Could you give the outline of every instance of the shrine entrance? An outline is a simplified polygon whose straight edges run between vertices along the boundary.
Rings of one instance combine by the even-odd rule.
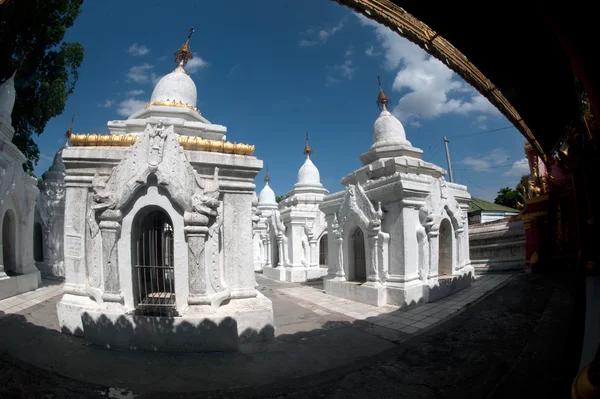
[[[163,211],[155,208],[150,211],[138,216],[132,236],[133,242],[134,288],[134,297],[136,309],[136,314],[147,316],[175,316],[174,251],[173,226],[169,216]]]
[[[364,234],[360,228],[356,227],[351,236],[350,243],[351,253],[349,259],[350,259],[349,281],[362,282],[366,282],[366,266],[365,245]]]
[[[440,224],[439,233],[439,252],[438,275],[441,276],[451,276],[452,274],[453,251],[452,244],[452,227],[450,222],[448,219],[444,219]]]
[[[328,263],[328,237],[327,233],[324,233],[321,237],[319,241],[319,265],[323,267],[327,267]]]
[[[4,272],[9,275],[14,275],[16,272],[16,235],[17,229],[15,213],[10,209],[5,212],[2,223],[2,243]]]

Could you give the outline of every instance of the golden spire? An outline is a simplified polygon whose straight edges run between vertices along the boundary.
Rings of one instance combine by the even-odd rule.
[[[380,107],[382,111],[387,110],[387,106],[390,102],[389,98],[387,96],[383,90],[379,74],[377,77],[378,78],[379,88],[379,94],[376,102],[379,107]]]
[[[266,167],[266,173],[264,178],[264,182],[267,183],[269,183],[271,179],[270,178],[268,172],[268,164]]]
[[[306,142],[303,153],[305,154],[303,155],[310,156],[312,154],[312,150],[309,144],[308,139],[308,133],[306,133]]]
[[[189,60],[193,58],[189,43],[191,36],[194,32],[194,28],[190,28],[188,36],[186,42],[179,48],[175,54],[175,61],[177,65],[183,67]]]

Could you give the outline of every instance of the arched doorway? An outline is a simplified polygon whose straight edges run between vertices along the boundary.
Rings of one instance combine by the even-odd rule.
[[[168,215],[160,209],[154,208],[145,212],[143,211],[137,216],[134,229],[132,251],[134,270],[134,297],[137,314],[152,316],[175,316],[174,250],[173,229],[172,222]]]
[[[327,267],[328,265],[328,237],[327,233],[324,233],[321,237],[319,241],[319,265],[322,267]]]
[[[40,262],[44,261],[43,240],[43,231],[41,223],[38,222],[34,223],[33,240],[33,252],[35,262]]]
[[[349,259],[351,260],[350,264],[351,268],[349,271],[349,281],[362,282],[366,282],[366,266],[365,245],[364,234],[360,228],[356,227],[350,237],[350,243],[351,253]]]
[[[438,274],[440,276],[451,276],[452,274],[453,253],[452,242],[452,227],[450,221],[444,218],[440,224],[439,233],[439,251]]]
[[[16,260],[17,250],[16,246],[17,242],[16,238],[17,234],[16,228],[17,230],[16,218],[14,212],[9,209],[4,214],[2,225],[2,238],[3,260],[5,274],[12,275],[16,274]]]

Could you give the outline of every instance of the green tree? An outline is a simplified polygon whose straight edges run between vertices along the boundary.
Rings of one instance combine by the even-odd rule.
[[[518,202],[521,194],[516,190],[514,190],[509,187],[504,187],[499,190],[497,196],[494,201],[494,203],[516,209],[518,208],[517,200]]]
[[[288,195],[282,195],[280,196],[276,196],[276,202],[279,203],[288,197],[286,196]]]
[[[3,83],[17,69],[17,75],[15,79],[16,100],[12,115],[12,121],[15,132],[13,142],[28,158],[23,168],[30,173],[39,160],[39,149],[33,138],[33,134],[40,135],[50,119],[62,113],[68,96],[72,93],[78,78],[78,70],[84,58],[84,50],[80,43],[67,43],[63,41],[66,30],[73,25],[76,18],[80,13],[83,0],[19,0],[0,3],[0,79]]]

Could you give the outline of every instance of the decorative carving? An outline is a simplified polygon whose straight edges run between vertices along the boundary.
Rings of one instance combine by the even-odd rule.
[[[376,209],[368,198],[364,190],[359,183],[356,185],[352,185],[347,189],[339,211],[338,219],[341,223],[342,227],[346,223],[347,216],[353,216],[357,218],[357,222],[363,226],[367,230],[379,231],[381,225],[381,221],[383,217],[383,212],[381,207],[381,203],[378,202]]]

